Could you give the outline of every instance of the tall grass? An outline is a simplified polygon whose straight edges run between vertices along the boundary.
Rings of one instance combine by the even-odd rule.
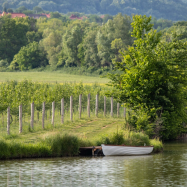
[[[13,141],[7,141],[0,139],[0,159],[20,158],[24,158],[41,157],[48,157],[52,155],[51,149],[50,146],[47,145],[42,143],[32,144],[27,144],[17,143]]]
[[[97,141],[97,145],[99,145],[103,143],[106,144],[121,145],[138,146],[154,146],[154,148],[153,152],[159,152],[163,150],[163,146],[162,142],[157,139],[149,139],[149,136],[145,134],[142,132],[137,132],[131,131],[127,129],[125,130],[121,130],[113,133],[109,135],[105,135],[101,137],[99,141]]]

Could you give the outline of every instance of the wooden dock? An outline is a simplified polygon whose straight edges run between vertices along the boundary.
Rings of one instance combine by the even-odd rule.
[[[80,147],[79,150],[80,153],[78,154],[81,156],[104,156],[102,151],[102,147],[100,146],[94,146],[90,147]]]

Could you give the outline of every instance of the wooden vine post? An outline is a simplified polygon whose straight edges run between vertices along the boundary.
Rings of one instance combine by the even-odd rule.
[[[52,104],[52,119],[51,123],[53,126],[54,128],[54,124],[55,112],[55,101],[53,101]]]
[[[70,96],[70,120],[73,121],[73,96]]]
[[[34,103],[35,102],[31,103],[31,121],[30,126],[32,130],[34,127]]]
[[[10,135],[10,107],[8,107],[7,110],[7,134]]]
[[[111,117],[113,117],[113,97],[111,97]]]
[[[79,119],[81,119],[82,105],[82,94],[80,94],[79,97]]]
[[[97,118],[98,116],[98,105],[99,99],[99,95],[97,93],[96,98],[95,110],[95,114]]]
[[[117,117],[119,117],[120,113],[119,115],[120,103],[117,103]]]
[[[87,103],[87,114],[89,118],[90,116],[90,93],[88,94]]]
[[[106,96],[104,96],[104,116],[106,116]]]
[[[19,133],[22,133],[22,103],[19,107]]]
[[[42,127],[44,130],[45,126],[45,102],[43,102],[42,109]]]
[[[126,107],[124,107],[124,117],[126,121]]]
[[[61,123],[64,124],[64,98],[62,98],[61,101]]]

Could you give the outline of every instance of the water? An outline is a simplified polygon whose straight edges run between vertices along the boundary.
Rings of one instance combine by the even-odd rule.
[[[68,187],[118,187],[122,186],[127,187],[136,187],[144,186],[142,187],[159,186],[159,187],[166,186],[187,186],[187,142],[173,142],[169,143],[166,143],[164,152],[159,154],[143,156],[136,156],[94,157],[96,158],[88,157],[58,158],[46,159],[31,159],[33,160],[26,159],[20,160],[0,161],[0,187],[23,186],[33,186],[31,187],[40,186],[59,187],[63,186]]]

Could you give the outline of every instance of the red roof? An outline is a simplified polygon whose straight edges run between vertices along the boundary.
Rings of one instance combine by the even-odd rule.
[[[50,14],[47,14],[43,13],[41,14],[47,16],[47,18],[50,18]]]
[[[26,17],[26,15],[22,13],[9,13],[3,12],[0,16],[0,17],[5,15],[6,13],[6,15],[11,14],[11,18],[20,17]]]
[[[85,18],[86,20],[87,17],[86,16],[80,17],[77,16],[73,14],[70,16],[70,19],[80,19],[81,20]]]
[[[13,18],[18,17],[26,17],[26,15],[22,13],[11,13],[11,17]]]

